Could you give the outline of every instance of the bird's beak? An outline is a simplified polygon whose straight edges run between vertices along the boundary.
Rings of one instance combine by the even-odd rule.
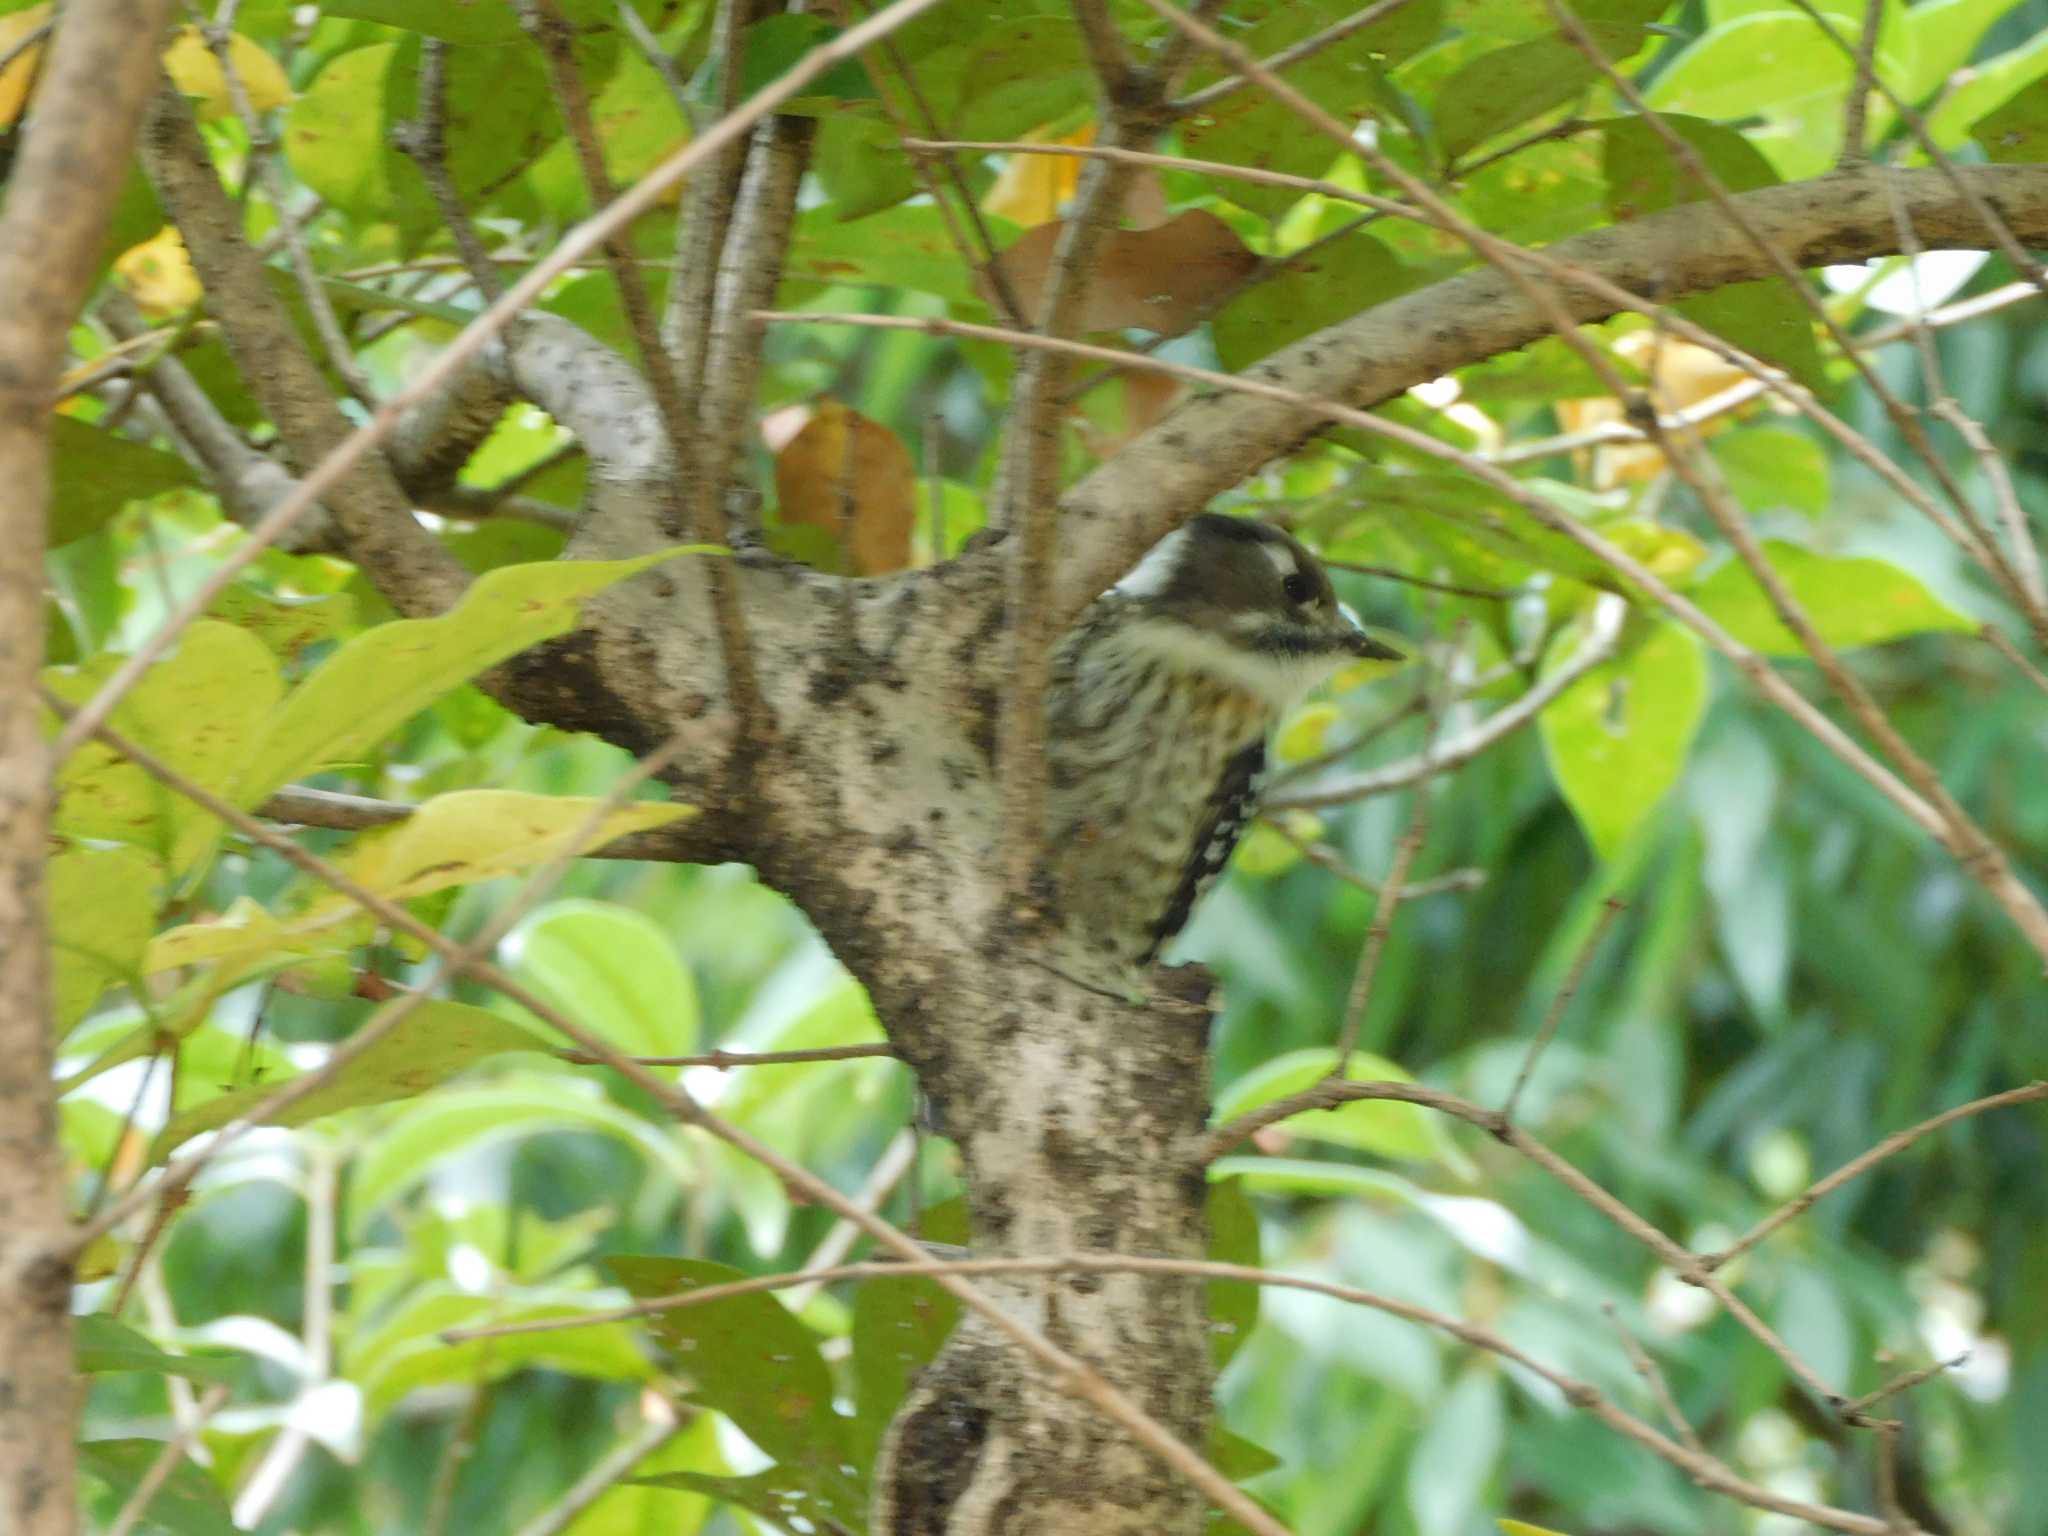
[[[1400,661],[1406,659],[1402,653],[1380,642],[1365,631],[1353,610],[1347,604],[1339,603],[1339,611],[1346,630],[1345,641],[1348,649],[1358,658],[1388,661]]]

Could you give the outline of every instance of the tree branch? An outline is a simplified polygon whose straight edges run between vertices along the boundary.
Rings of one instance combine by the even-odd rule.
[[[1055,593],[1057,612],[1069,619],[1163,535],[1270,459],[1290,451],[1324,425],[1315,412],[1273,398],[1269,405],[1198,393],[1067,492],[1061,506],[1074,532],[1064,539]],[[1469,364],[1517,349],[1552,333],[1549,318],[1499,271],[1473,271],[1384,303],[1279,351],[1256,366],[1251,378],[1301,397],[1368,407]],[[1972,210],[1938,170],[1865,167],[1807,181],[1734,195],[1752,225],[1804,267],[1895,252],[1897,238],[1885,189],[1889,180],[1912,226],[1929,245],[1967,245],[1981,232]],[[1580,324],[1603,319],[1631,306],[1618,290],[1653,291],[1667,301],[1771,274],[1767,263],[1740,233],[1691,209],[1682,208],[1557,242],[1542,253],[1549,268],[1572,268],[1602,281],[1597,291],[1560,270],[1558,299]],[[1976,195],[1997,203],[2021,239],[2048,244],[2048,167],[1987,165],[1954,171]]]
[[[49,403],[56,391],[70,329],[94,276],[138,120],[149,91],[169,0],[72,0],[62,16],[29,121],[9,173],[0,225],[0,471],[0,753],[0,1353],[7,1384],[0,1396],[0,1526],[24,1536],[61,1536],[74,1528],[75,1414],[80,1397],[72,1352],[65,1168],[52,1083],[50,968],[44,878],[51,790],[36,687],[43,660],[46,523],[50,492]]]
[[[241,209],[226,195],[185,101],[166,84],[155,95],[142,145],[144,165],[184,240],[237,366],[284,441],[286,452],[301,473],[327,457],[352,431],[268,281],[267,270],[243,236]],[[380,455],[365,455],[323,497],[352,557],[402,612],[429,615],[451,606],[468,582],[466,570],[414,517],[411,504]]]

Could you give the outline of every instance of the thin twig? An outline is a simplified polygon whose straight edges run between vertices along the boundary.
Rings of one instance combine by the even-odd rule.
[[[394,146],[414,161],[455,244],[462,268],[488,303],[502,298],[505,285],[496,260],[488,253],[454,185],[447,159],[445,138],[447,41],[431,37],[422,41],[417,94],[417,110],[412,122],[394,125],[391,136]]]
[[[1567,974],[1529,1047],[1500,1111],[1505,1118],[1513,1120],[1522,1093],[1539,1059],[1555,1034],[1564,1012],[1580,986],[1587,969],[1602,940],[1625,908],[1625,903],[1612,895],[1603,900],[1601,913],[1591,927],[1573,960]]]
[[[1378,896],[1385,886],[1353,868],[1331,847],[1301,838],[1284,820],[1262,815],[1258,820],[1301,854],[1304,859],[1367,894]],[[1404,900],[1413,900],[1430,895],[1478,889],[1486,883],[1487,872],[1474,866],[1450,871],[1426,880],[1403,883]]]
[[[289,786],[275,793],[255,808],[255,815],[277,822],[339,830],[372,830],[409,819],[421,806],[299,786]],[[696,819],[687,817],[660,827],[623,835],[599,847],[582,849],[575,857],[663,862],[702,862],[707,850],[697,831]]]
[[[1994,625],[1986,624],[1979,632],[1982,638],[1996,650],[2043,694],[2048,694],[2048,675],[2026,658],[2003,632]]]
[[[1886,10],[1883,0],[1866,0],[1860,38],[1854,53],[1855,71],[1844,108],[1842,149],[1837,165],[1848,165],[1868,159],[1865,142],[1868,101],[1875,77],[1874,63],[1877,44]]]
[[[766,1052],[722,1051],[686,1056],[635,1056],[628,1059],[643,1067],[706,1067],[722,1069],[814,1063],[873,1058],[895,1058],[899,1053],[884,1041],[837,1046]],[[578,1064],[602,1064],[608,1059],[593,1053],[564,1049],[556,1053],[561,1059]]]
[[[1970,1101],[1896,1132],[1819,1180],[1794,1199],[1779,1207],[1724,1250],[1699,1257],[1702,1268],[1717,1271],[1754,1247],[1784,1225],[1804,1214],[1822,1198],[1928,1135],[1958,1121],[1996,1109],[2048,1099],[2048,1081],[2035,1081],[2024,1086]]]
[[[302,227],[291,211],[291,188],[276,152],[276,140],[254,108],[234,58],[234,35],[225,21],[204,30],[220,68],[233,110],[243,125],[250,141],[249,164],[260,179],[276,218],[300,295],[330,364],[352,397],[367,407],[374,407],[375,396],[355,357],[313,260]]]
[[[1474,727],[1450,739],[1428,744],[1420,754],[1385,766],[1268,799],[1269,810],[1319,809],[1377,796],[1462,766],[1536,720],[1546,707],[1613,656],[1627,611],[1626,601],[1613,594],[1603,594],[1595,603],[1586,637],[1568,659],[1543,677],[1512,703],[1501,708]]]
[[[1344,1078],[1370,1004],[1379,965],[1396,914],[1402,902],[1407,873],[1424,842],[1427,816],[1427,790],[1418,788],[1409,824],[1397,842],[1389,870],[1380,890],[1376,908],[1347,997],[1331,1073],[1333,1077]]]
[[[1511,601],[1516,595],[1513,591],[1447,582],[1417,576],[1382,566],[1352,561],[1323,558],[1321,562],[1326,568],[1369,575],[1445,594],[1498,602]]]
[[[620,1445],[587,1472],[553,1506],[519,1528],[516,1536],[558,1536],[600,1497],[632,1473],[637,1466],[676,1435],[686,1423],[684,1414],[664,1402],[633,1438]],[[631,7],[622,0],[622,8],[630,12]]]
[[[1412,0],[1378,0],[1373,4],[1276,52],[1261,62],[1264,69],[1275,72],[1284,70],[1392,15],[1409,4]],[[1241,74],[1227,76],[1171,103],[1176,115],[1197,112],[1245,85],[1248,78]]]
[[[1636,1373],[1644,1382],[1677,1438],[1690,1450],[1702,1455],[1708,1454],[1698,1435],[1681,1411],[1664,1374],[1647,1350],[1622,1322],[1613,1302],[1603,1302],[1602,1309],[1612,1322]]]
[[[1923,1367],[1902,1373],[1871,1392],[1842,1403],[1839,1410],[1845,1420],[1853,1422],[1861,1419],[1877,1404],[1895,1395],[1912,1390],[1929,1380],[1966,1363],[1970,1356],[1969,1350],[1964,1350],[1949,1358],[1933,1362]]]
[[[204,1429],[206,1421],[226,1399],[229,1390],[225,1384],[215,1383],[201,1399],[195,1421],[179,1428],[166,1442],[107,1529],[107,1536],[130,1536],[179,1464],[183,1461]]]

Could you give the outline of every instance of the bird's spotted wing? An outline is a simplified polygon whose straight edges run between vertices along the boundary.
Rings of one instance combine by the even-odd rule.
[[[1223,870],[1255,811],[1267,770],[1266,743],[1260,739],[1228,760],[1205,805],[1181,877],[1155,928],[1152,941],[1140,963],[1151,964],[1161,948],[1185,926],[1194,907]]]

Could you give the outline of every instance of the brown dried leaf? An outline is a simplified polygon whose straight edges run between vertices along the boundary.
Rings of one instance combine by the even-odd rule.
[[[1192,210],[1151,229],[1113,231],[1105,237],[1079,322],[1082,331],[1140,328],[1170,337],[1188,330],[1258,265],[1258,259],[1220,218],[1201,210]],[[1057,220],[1032,228],[997,257],[1028,318],[1036,315],[1050,262],[1064,225]],[[992,292],[986,269],[979,276],[984,293]]]
[[[775,480],[782,524],[817,527],[831,534],[848,551],[855,574],[876,575],[906,569],[910,563],[911,536],[915,517],[915,476],[909,451],[891,429],[837,402],[822,401],[810,419],[775,455]]]

